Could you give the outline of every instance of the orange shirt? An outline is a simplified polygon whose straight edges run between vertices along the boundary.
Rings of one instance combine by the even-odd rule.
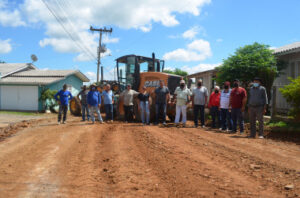
[[[217,106],[219,107],[220,103],[220,94],[221,96],[220,92],[218,93],[213,92],[210,96],[209,101],[208,107]]]

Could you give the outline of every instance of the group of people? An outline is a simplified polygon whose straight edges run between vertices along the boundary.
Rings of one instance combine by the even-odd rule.
[[[81,91],[79,92],[77,96],[80,100],[82,113],[82,121],[91,120],[95,124],[95,114],[97,114],[99,123],[103,123],[103,120],[100,111],[101,104],[103,104],[105,109],[106,115],[106,122],[113,122],[113,114],[114,94],[110,85],[106,85],[104,90],[100,93],[97,88],[94,84],[89,87],[89,91],[85,85],[83,86]],[[73,97],[71,93],[67,89],[67,85],[64,85],[62,90],[61,90],[55,94],[54,98],[58,101],[59,105],[58,120],[58,124],[60,124],[62,115],[63,113],[63,118],[62,123],[64,124],[66,123],[66,119],[68,107],[68,103]]]
[[[212,120],[212,128],[217,128],[228,131],[231,133],[237,133],[237,126],[239,125],[240,134],[244,134],[244,113],[247,103],[247,91],[242,87],[240,87],[240,83],[238,79],[233,80],[233,89],[230,88],[230,82],[225,82],[222,91],[219,86],[215,86],[208,100],[208,89],[202,85],[202,80],[197,81],[197,87],[190,91],[185,85],[183,79],[180,83],[180,87],[177,87],[174,94],[176,103],[176,113],[175,124],[178,125],[180,116],[182,116],[182,121],[184,127],[186,123],[186,109],[190,99],[192,102],[194,117],[194,126],[198,128],[198,117],[200,112],[201,127],[205,127],[205,107],[209,107]],[[259,123],[259,138],[264,138],[263,133],[263,115],[265,114],[268,102],[266,90],[261,84],[261,78],[254,78],[249,91],[248,105],[248,109],[250,124],[250,133],[249,138],[255,138],[256,134],[256,119]]]
[[[175,125],[178,126],[181,117],[182,126],[185,127],[187,119],[187,104],[192,103],[194,122],[194,127],[199,127],[199,113],[201,127],[205,128],[205,108],[209,107],[212,120],[212,128],[217,128],[228,131],[231,133],[237,133],[237,126],[239,125],[240,134],[244,134],[244,113],[247,102],[247,92],[240,84],[239,79],[233,80],[233,89],[230,88],[230,82],[225,82],[222,91],[219,86],[215,86],[213,91],[209,97],[208,93],[208,89],[202,85],[202,80],[198,80],[196,87],[191,90],[187,88],[184,80],[180,80],[180,85],[175,90],[173,98],[171,100],[169,88],[164,85],[164,81],[160,79],[159,86],[153,91],[154,101],[151,100],[150,94],[144,85],[140,93],[132,89],[130,84],[127,85],[125,90],[120,94],[120,100],[123,101],[124,113],[124,122],[132,122],[134,118],[134,98],[138,97],[138,109],[140,113],[142,123],[145,125],[150,125],[150,109],[152,102],[155,102],[155,124],[158,124],[160,120],[164,126],[166,122],[167,103],[174,103],[176,107]],[[101,104],[105,106],[106,122],[113,122],[113,114],[114,94],[109,84],[107,84],[101,94],[95,85],[91,85],[88,91],[85,85],[76,97],[80,98],[82,113],[82,121],[89,120],[95,123],[95,114],[97,114],[99,122],[103,123],[100,111]],[[255,77],[249,91],[248,109],[250,122],[250,137],[254,138],[256,135],[256,120],[259,120],[259,138],[263,138],[263,118],[268,102],[266,90],[261,84],[261,79]],[[72,98],[72,94],[68,90],[66,84],[54,97],[60,104],[58,118],[58,123],[61,124],[61,117],[63,113],[63,123],[66,123],[66,114],[68,107],[68,101]]]

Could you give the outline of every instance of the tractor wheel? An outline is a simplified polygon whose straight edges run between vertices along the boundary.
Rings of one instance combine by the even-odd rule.
[[[70,110],[72,114],[72,115],[77,116],[81,116],[81,106],[80,101],[76,98],[74,96],[74,98],[70,100]]]

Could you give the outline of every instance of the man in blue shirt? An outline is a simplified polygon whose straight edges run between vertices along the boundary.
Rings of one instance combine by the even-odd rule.
[[[61,122],[61,117],[63,111],[63,124],[67,123],[66,122],[66,114],[67,114],[69,99],[70,101],[73,97],[71,93],[67,90],[67,86],[65,83],[63,86],[63,89],[57,92],[54,97],[57,102],[58,100],[59,106],[58,123],[59,125]],[[59,99],[58,97],[59,95]]]
[[[97,113],[99,122],[102,123],[103,123],[103,121],[100,113],[101,101],[101,96],[97,89],[95,85],[91,85],[90,88],[90,90],[87,96],[87,101],[90,113],[90,116],[93,123],[93,125],[95,121],[95,117],[94,114]]]
[[[114,97],[114,93],[112,92],[110,84],[107,84],[104,91],[102,93],[103,99],[106,115],[106,121],[109,122],[113,122],[113,109]]]

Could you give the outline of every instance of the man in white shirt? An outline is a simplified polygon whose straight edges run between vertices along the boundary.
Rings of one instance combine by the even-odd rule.
[[[202,81],[201,79],[197,81],[197,86],[192,92],[192,103],[194,110],[194,121],[195,127],[198,127],[198,120],[199,110],[200,112],[201,126],[204,127],[205,127],[205,121],[204,114],[205,106],[207,105],[208,91],[206,87],[202,86]]]
[[[184,79],[180,81],[180,86],[176,88],[175,93],[174,91],[174,96],[176,103],[176,110],[175,125],[178,126],[180,117],[181,113],[182,115],[182,123],[184,128],[186,125],[186,114],[187,104],[189,103],[191,94],[190,90],[186,87]]]
[[[231,91],[230,86],[230,82],[226,81],[224,84],[224,88],[221,93],[220,100],[221,119],[221,123],[222,130],[232,130],[232,122],[231,115],[230,110],[231,112],[230,105],[230,95]]]
[[[136,96],[140,93],[133,90],[132,91],[131,86],[129,83],[126,88],[120,95],[121,98],[123,99],[124,105],[123,104],[124,110],[124,119],[126,123],[134,121],[133,120],[133,116],[134,112],[133,108],[134,104],[134,96]]]

